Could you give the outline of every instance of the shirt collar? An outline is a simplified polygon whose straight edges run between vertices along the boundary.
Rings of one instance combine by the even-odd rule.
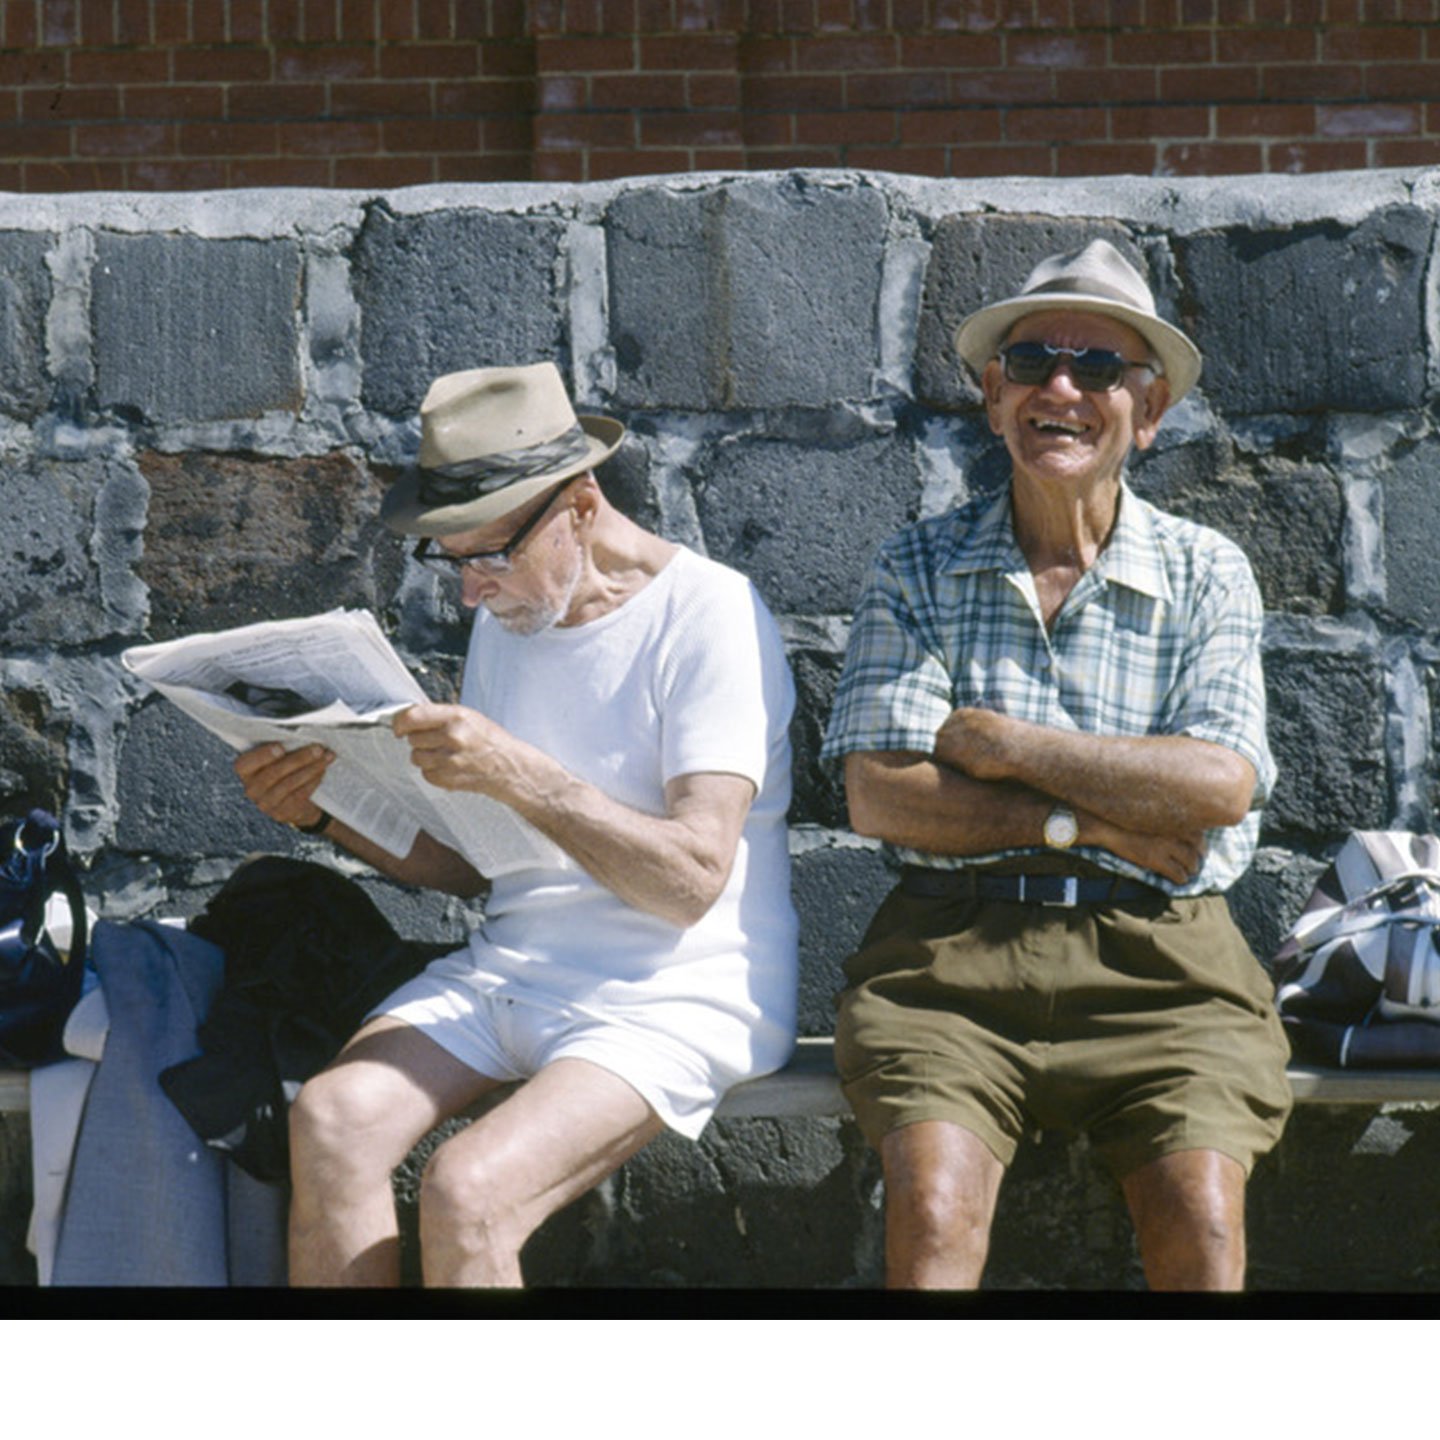
[[[1097,580],[1118,584],[1166,603],[1173,595],[1164,566],[1150,506],[1133,492],[1122,477],[1119,516],[1109,541],[1092,570]],[[1010,488],[1007,484],[955,537],[951,556],[946,568],[952,575],[994,570],[1015,572],[1027,564],[1014,536]]]

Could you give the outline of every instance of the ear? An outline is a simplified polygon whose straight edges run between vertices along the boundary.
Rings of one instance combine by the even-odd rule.
[[[988,422],[993,433],[1001,435],[1002,431],[999,419],[999,403],[1001,388],[1005,382],[1000,361],[992,359],[987,365],[981,377],[981,386],[984,397]]]
[[[1164,413],[1169,409],[1170,395],[1167,381],[1162,377],[1156,377],[1146,387],[1141,397],[1133,433],[1133,443],[1137,449],[1146,450],[1152,444]]]
[[[605,500],[593,470],[584,473],[574,490],[573,508],[581,525],[592,520]]]

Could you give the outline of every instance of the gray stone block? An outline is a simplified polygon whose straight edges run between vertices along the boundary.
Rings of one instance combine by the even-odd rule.
[[[17,419],[31,420],[44,408],[48,395],[46,344],[46,317],[52,285],[44,263],[49,239],[39,234],[7,232],[0,237],[0,412]]]
[[[1407,1292],[1440,1290],[1440,1213],[1435,1204],[1434,1153],[1440,1138],[1440,1111],[1433,1107],[1405,1107],[1401,1113],[1380,1114],[1370,1106],[1303,1107],[1293,1113],[1278,1151],[1255,1170],[1247,1200],[1249,1288],[1262,1291]],[[1389,1131],[1378,1145],[1376,1131]]]
[[[704,478],[697,484],[697,507],[707,550],[712,556],[748,574],[775,611],[805,614],[849,613],[857,601],[875,551],[883,540],[917,515],[921,483],[914,457],[905,441],[889,438],[857,440],[839,449],[786,441],[744,440],[713,447],[699,467]]]
[[[1285,934],[1299,916],[1325,866],[1323,862],[1305,855],[1262,849],[1251,867],[1226,895],[1232,915],[1256,957],[1267,967]]]
[[[193,451],[173,456],[148,451],[138,461],[152,491],[144,557],[137,569],[150,590],[152,635],[157,639],[267,620],[315,614],[338,606],[381,608],[396,588],[404,558],[404,542],[391,534],[376,518],[384,483],[346,455],[280,460],[226,456]]]
[[[93,278],[92,311],[97,398],[101,407],[161,424],[256,417],[270,411],[298,411],[301,401],[297,319],[300,300],[301,265],[297,247],[290,240],[206,240],[187,235],[100,235]]]
[[[1135,490],[1160,507],[1216,529],[1240,545],[1251,562],[1267,610],[1310,615],[1339,614],[1345,603],[1343,555],[1345,508],[1341,485],[1334,473],[1321,466],[1267,457],[1238,457],[1223,436],[1211,435],[1185,444],[1142,453],[1131,466]]]
[[[1280,776],[1265,813],[1263,834],[1300,833],[1319,837],[1341,835],[1354,829],[1385,828],[1390,809],[1384,746],[1385,678],[1380,656],[1372,652],[1270,647],[1265,651],[1269,735]]]
[[[0,691],[0,815],[14,816],[38,806],[59,815],[63,808],[69,773],[67,750],[70,732],[69,718],[56,713],[47,695],[35,690],[7,687]]]
[[[1383,478],[1383,550],[1387,611],[1405,621],[1432,631],[1440,627],[1440,565],[1437,561],[1437,519],[1440,515],[1440,489],[1435,481],[1440,460],[1440,439],[1429,435],[1422,442],[1395,450]]]
[[[800,979],[799,1028],[802,1035],[828,1035],[833,1032],[835,1017],[834,997],[844,986],[843,963],[857,947],[877,909],[897,879],[876,848],[846,845],[810,849],[792,857],[792,892],[800,922]]]
[[[408,416],[415,414],[431,382],[442,374],[479,367],[561,360],[564,343],[563,303],[555,288],[562,226],[554,220],[496,214],[477,209],[398,218],[381,204],[371,208],[355,248],[354,283],[360,306],[364,403],[388,415]]]
[[[1319,410],[1382,411],[1422,404],[1426,380],[1425,281],[1435,223],[1424,210],[1396,206],[1371,214],[1352,228],[1328,220],[1279,229],[1251,226],[1176,238],[1177,264],[1184,281],[1186,322],[1207,360],[1202,384],[1209,401],[1221,410],[1242,413]]]
[[[98,460],[58,461],[10,457],[0,461],[0,482],[4,495],[4,510],[0,514],[0,558],[7,580],[0,592],[0,632],[7,648],[78,646],[136,627],[141,612],[121,609],[127,599],[138,604],[139,596],[125,596],[130,544],[116,529],[129,530],[143,508],[143,485],[128,464]],[[104,496],[113,496],[107,527]],[[113,497],[124,491],[124,503]]]
[[[1145,274],[1148,263],[1123,226],[1104,219],[1061,219],[1043,216],[986,214],[945,217],[936,226],[926,275],[916,341],[914,376],[915,395],[926,404],[947,409],[980,404],[980,393],[954,349],[954,332],[961,321],[980,307],[1014,295],[1040,259],[1080,247],[1095,238],[1108,239]]]
[[[606,498],[622,513],[647,530],[658,533],[662,530],[662,513],[647,448],[639,439],[632,435],[626,437],[620,448],[597,472],[597,479]]]
[[[844,657],[832,651],[807,646],[790,649],[788,656],[796,687],[796,708],[790,728],[793,759],[793,789],[790,816],[792,823],[812,824],[833,828],[848,828],[848,816],[840,767],[820,761],[820,753]]]
[[[114,841],[119,850],[167,857],[230,856],[237,859],[252,851],[297,853],[298,840],[295,833],[267,819],[246,799],[233,767],[235,752],[166,700],[156,697],[140,707],[132,717],[119,753],[118,817]]]
[[[781,183],[743,181],[697,192],[657,188],[631,191],[613,202],[607,214],[611,335],[617,362],[616,395],[621,404],[641,408],[725,409],[827,404],[870,395],[879,358],[878,307],[887,215],[884,199],[871,188],[832,189],[794,177]]]
[[[33,1203],[31,1134],[28,1116],[21,1114],[0,1114],[0,1286],[33,1286],[37,1280],[36,1263],[25,1244]]]

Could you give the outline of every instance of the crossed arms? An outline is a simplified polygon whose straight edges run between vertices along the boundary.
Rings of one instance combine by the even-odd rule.
[[[1072,808],[1080,825],[1078,844],[1099,847],[1181,885],[1197,873],[1204,854],[1204,831],[1240,822],[1249,810],[1256,782],[1254,767],[1244,757],[1222,745],[1185,736],[1108,737],[1049,728],[981,708],[954,710],[940,728],[931,754],[909,751],[857,751],[846,756],[845,777],[851,823],[858,833],[930,853],[969,855],[1041,845],[1044,820],[1056,803]]]

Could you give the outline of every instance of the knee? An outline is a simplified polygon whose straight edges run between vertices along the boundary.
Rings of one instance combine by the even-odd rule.
[[[474,1250],[504,1248],[517,1250],[531,1229],[522,1212],[523,1208],[498,1167],[492,1164],[485,1152],[470,1144],[463,1147],[442,1143],[429,1159],[422,1176],[419,1199],[422,1239],[441,1240],[450,1246]]]
[[[916,1239],[941,1248],[988,1232],[989,1214],[974,1201],[971,1189],[942,1168],[915,1167],[886,1177],[887,1212],[890,1223],[902,1225]]]
[[[362,1141],[377,1116],[377,1104],[364,1083],[342,1067],[320,1073],[304,1084],[289,1110],[289,1131],[292,1166],[302,1171],[317,1166],[333,1166],[336,1162],[360,1160],[368,1148]]]

